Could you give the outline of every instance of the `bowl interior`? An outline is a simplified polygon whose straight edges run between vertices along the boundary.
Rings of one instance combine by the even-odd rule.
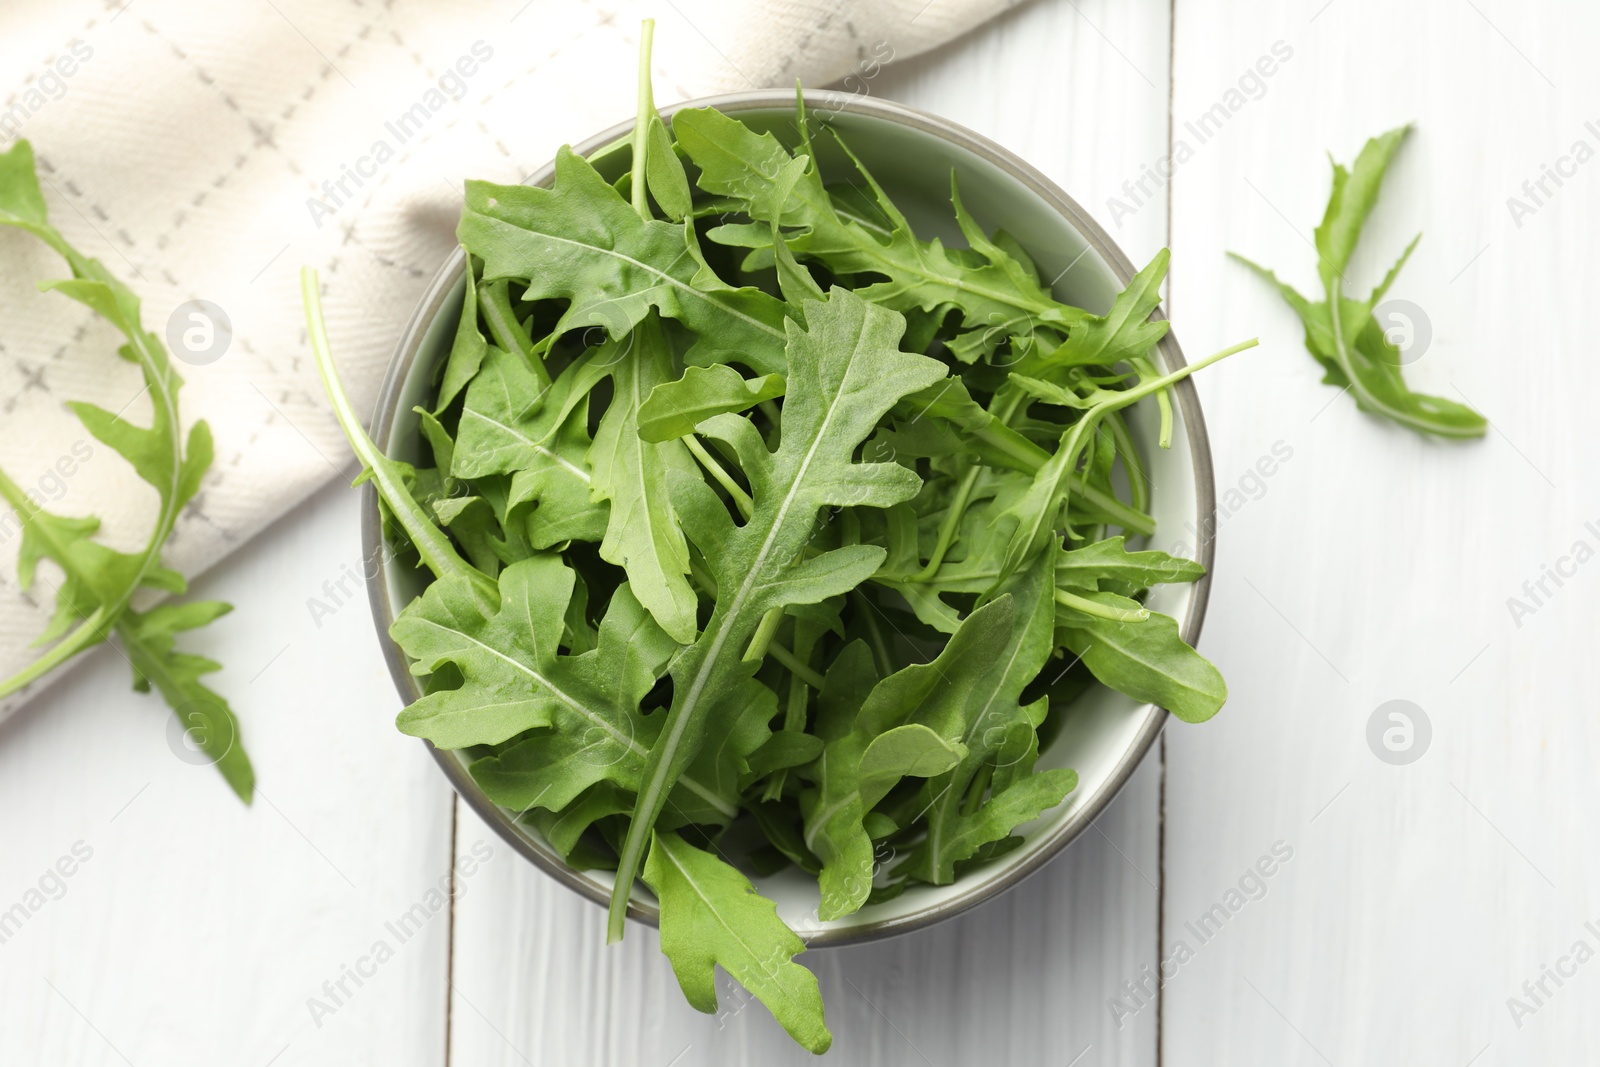
[[[950,207],[950,174],[956,171],[964,204],[985,230],[1005,229],[1022,243],[1062,301],[1104,313],[1131,276],[1131,266],[1102,230],[1047,180],[1009,154],[961,128],[897,105],[837,94],[809,93],[812,114],[835,127],[924,238],[937,235],[951,245],[964,245]],[[1071,767],[1079,774],[1079,785],[1062,805],[1020,829],[1025,845],[946,887],[914,887],[899,897],[829,924],[818,921],[816,879],[791,869],[757,881],[757,889],[775,901],[784,920],[812,944],[858,941],[921,926],[965,909],[1015,883],[1040,865],[1086,827],[1127,779],[1159,731],[1167,713],[1098,686],[1073,705],[1060,735],[1040,758],[1040,767]],[[414,322],[384,389],[373,431],[379,445],[400,460],[422,459],[415,405],[426,404],[436,368],[449,351],[465,286],[464,263],[459,253],[442,272]],[[1133,410],[1129,423],[1144,452],[1152,485],[1151,506],[1165,547],[1187,528],[1203,529],[1212,504],[1209,460],[1194,391],[1187,381],[1178,391],[1172,448],[1158,449],[1153,402]],[[536,832],[487,800],[464,771],[466,754],[438,752],[447,771],[467,800],[521,852],[585,895],[604,901],[613,884],[610,872],[575,872],[566,867]],[[794,144],[794,113],[786,93],[762,93],[705,101]],[[392,663],[404,664],[386,633],[396,608],[410,602],[425,586],[424,575],[405,567],[385,565],[372,592],[377,620]],[[1178,619],[1188,640],[1196,639],[1206,591],[1202,584],[1156,587],[1149,596],[1150,607]],[[863,182],[829,136],[813,137],[828,180]],[[370,550],[376,547],[376,501],[369,488],[365,506]],[[1176,344],[1169,336],[1159,353],[1168,369],[1183,362]],[[420,694],[415,682],[403,669],[394,673],[408,703]],[[596,165],[620,171],[626,156],[602,151]],[[632,910],[636,917],[654,922],[654,903],[646,895]],[[623,126],[579,148],[585,155],[615,140]],[[1200,544],[1199,559],[1209,565],[1209,544]],[[548,167],[530,181],[549,182]]]

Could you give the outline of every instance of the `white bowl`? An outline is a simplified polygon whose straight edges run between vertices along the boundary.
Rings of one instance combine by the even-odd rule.
[[[1019,239],[1063,302],[1103,313],[1136,272],[1127,257],[1080,206],[1031,166],[992,142],[943,119],[897,104],[843,93],[807,92],[811,115],[826,115],[923,236],[963,245],[949,202],[949,172],[956,167],[966,208],[985,229],[1003,228]],[[1019,829],[1025,844],[947,886],[913,886],[898,897],[832,922],[817,920],[817,881],[792,868],[755,881],[759,890],[777,902],[780,915],[811,945],[856,943],[932,925],[993,897],[1042,867],[1090,824],[1127,781],[1164,726],[1169,713],[1097,685],[1074,703],[1059,735],[1040,757],[1039,766],[1076,769],[1080,783],[1061,805]],[[436,274],[405,332],[381,390],[371,432],[379,448],[398,459],[423,460],[415,406],[425,401],[437,366],[449,352],[464,294],[467,261],[459,248]],[[1128,418],[1149,466],[1152,513],[1169,543],[1180,530],[1210,530],[1215,503],[1210,453],[1197,396],[1187,378],[1175,388],[1173,447],[1158,449],[1153,403],[1140,404]],[[489,800],[467,772],[467,754],[435,749],[434,755],[460,795],[519,852],[558,880],[604,906],[612,889],[611,871],[578,872],[567,866],[538,833]],[[404,654],[387,635],[397,610],[418,595],[427,582],[423,573],[387,562],[368,581],[373,614],[396,687],[408,705],[422,695]],[[759,128],[793,131],[793,93],[761,91],[694,100],[663,111],[664,119],[681,107],[713,106]],[[1199,638],[1210,578],[1188,585],[1160,585],[1149,593],[1148,606],[1179,620],[1183,637],[1192,644]],[[621,145],[632,127],[631,121],[597,135],[575,149],[605,171],[627,165]],[[385,559],[376,493],[369,482],[362,495],[363,537],[368,559]],[[1159,359],[1167,372],[1184,364],[1176,339],[1169,334],[1159,345]],[[641,886],[629,908],[630,916],[654,924],[657,909]],[[842,175],[843,158],[829,158],[825,138],[815,138],[824,172]],[[1213,552],[1209,537],[1198,537],[1197,559],[1210,570]],[[530,177],[528,184],[548,185],[554,176],[551,164]]]

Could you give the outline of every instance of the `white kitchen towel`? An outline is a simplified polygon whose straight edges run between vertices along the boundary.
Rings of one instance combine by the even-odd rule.
[[[161,335],[190,333],[178,350],[184,421],[206,418],[217,440],[215,464],[168,545],[167,562],[191,577],[219,560],[353,462],[320,392],[305,336],[297,283],[302,263],[321,269],[333,345],[358,410],[370,411],[385,366],[422,288],[451,249],[463,178],[519,181],[568,143],[632,116],[640,19],[655,16],[654,80],[658,103],[747,88],[833,82],[867,94],[881,66],[954,38],[1008,5],[1007,0],[590,0],[247,0],[14,0],[0,11],[0,148],[26,137],[33,144],[52,220],[81,250],[102,260],[143,298],[145,326]],[[136,368],[116,358],[117,335],[76,302],[36,291],[36,280],[63,275],[61,260],[28,235],[0,227],[0,467],[53,512],[100,515],[104,540],[122,550],[141,545],[155,510],[155,495],[117,454],[90,438],[62,402],[85,399],[144,423],[150,412]],[[18,519],[0,512],[0,678],[27,663],[52,603],[50,583],[24,595],[15,581]],[[194,300],[224,313],[232,334],[190,317]]]

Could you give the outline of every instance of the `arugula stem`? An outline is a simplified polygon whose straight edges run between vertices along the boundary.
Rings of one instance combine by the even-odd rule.
[[[1115,392],[1113,398],[1097,404],[1095,408],[1105,413],[1122,409],[1153,393],[1159,392],[1206,367],[1230,356],[1257,346],[1259,338],[1253,338],[1229,347],[1163,376],[1143,381],[1128,389]]]
[[[952,544],[982,468],[975,464],[967,469],[962,478],[941,522],[936,543],[927,563],[911,580],[924,582],[932,579],[939,569],[945,555]]]
[[[750,498],[725,469],[704,447],[693,433],[682,438],[690,451],[702,465],[729,494],[743,517],[748,520],[752,514],[753,502]]]
[[[878,624],[875,614],[876,609],[859,590],[851,590],[851,598],[856,604],[868,633],[868,641],[874,654],[881,677],[887,677],[894,672],[893,662],[882,631]]]
[[[1171,447],[1173,424],[1173,410],[1169,390],[1163,388],[1157,395],[1159,414],[1159,425],[1158,444],[1160,448],[1167,449]],[[1155,367],[1147,357],[1141,356],[1128,360],[1143,380],[1156,375]]]
[[[975,814],[992,781],[994,767],[993,763],[984,763],[973,776],[959,806],[960,813],[969,816]]]
[[[498,583],[463,560],[449,539],[406,488],[394,462],[380,452],[362,426],[341,383],[331,355],[320,298],[318,273],[312,268],[302,268],[302,294],[309,337],[319,371],[333,410],[352,448],[390,510],[412,541],[423,561],[438,579],[458,578],[467,582],[478,607],[488,616],[499,607]]]
[[[642,20],[638,78],[638,115],[633,133],[632,144],[633,152],[630,183],[631,203],[637,214],[648,221],[651,217],[648,201],[646,167],[648,147],[649,117],[655,113],[652,90],[651,67],[651,55],[655,22],[649,18]]]
[[[1058,588],[1055,592],[1055,599],[1057,603],[1082,613],[1116,622],[1129,623],[1139,623],[1148,620],[1150,612],[1146,609],[1129,610],[1103,604]]]
[[[783,618],[784,612],[782,606],[769,608],[763,616],[742,659],[746,662],[759,662],[764,658],[770,645]]]
[[[1147,512],[1149,499],[1147,480],[1136,445],[1124,421],[1118,413],[1113,413],[1106,421],[1116,449],[1123,459],[1127,472],[1132,499],[1131,506],[1141,512]]]
[[[767,652],[793,675],[812,689],[820,692],[826,683],[824,677],[799,659],[795,654],[782,644],[772,640],[767,647]]]
[[[810,157],[810,167],[814,168],[816,164],[808,123],[801,79],[797,78],[795,83],[796,95],[796,121],[800,147],[805,155]]]
[[[496,344],[505,351],[519,355],[526,361],[542,388],[549,388],[551,381],[548,372],[532,341],[516,317],[510,301],[508,279],[480,283],[478,287],[478,303]]]
[[[966,292],[1024,312],[1014,319],[1038,318],[1053,326],[1063,325],[1059,314],[1068,308],[1047,295],[1041,299],[1032,299],[1023,294],[1014,294],[973,283],[963,278],[943,275],[924,266],[925,258],[919,255],[910,263],[890,255],[890,247],[868,237],[865,241],[857,241],[855,251],[868,258],[876,261],[884,267],[880,272],[888,277],[895,278],[895,267],[937,287]],[[836,145],[848,156],[880,201],[887,200],[887,194],[835,129],[829,127]]]
[[[695,583],[708,598],[715,600],[717,596],[718,586],[713,576],[706,571],[696,556],[691,554],[690,559],[690,575]]]
[[[954,540],[975,486],[981,467],[975,464],[968,468],[941,522],[935,547],[927,564],[912,580],[927,581],[933,577]],[[991,402],[997,410],[993,411],[994,418],[1003,425],[1008,424],[1025,398],[1025,394],[1015,389],[1008,392],[1003,390]]]
[[[1125,504],[1114,496],[1088,484],[1073,474],[1070,484],[1071,492],[1127,529],[1146,534],[1155,533],[1155,522],[1150,516]],[[991,423],[984,427],[967,431],[974,437],[1015,460],[1030,473],[1035,473],[1050,459],[1050,453],[1019,434]]]

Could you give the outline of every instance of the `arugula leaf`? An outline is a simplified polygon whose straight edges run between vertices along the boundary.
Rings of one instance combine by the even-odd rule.
[[[183,436],[177,396],[182,383],[158,338],[142,327],[140,299],[98,260],[79,253],[49,221],[30,143],[23,139],[0,155],[0,223],[32,233],[66,260],[73,278],[39,284],[82,303],[119,330],[127,340],[118,354],[139,367],[152,408],[152,423],[144,428],[96,405],[76,401],[67,404],[89,432],[128,461],[139,478],[155,488],[158,500],[157,518],[143,547],[134,553],[117,552],[91,539],[100,526],[96,518],[66,518],[43,511],[12,479],[0,472],[0,496],[16,510],[24,530],[17,571],[24,590],[32,586],[40,559],[49,559],[61,569],[64,581],[56,589],[56,611],[42,640],[56,642],[22,671],[0,682],[0,698],[14,693],[116,631],[135,668],[135,688],[147,692],[153,682],[236,793],[248,804],[253,794],[254,774],[238,738],[238,724],[226,702],[199,682],[199,676],[220,668],[210,660],[174,651],[174,633],[198,627],[228,610],[228,605],[204,602],[162,606],[141,614],[130,611],[130,601],[142,587],[181,595],[186,589],[185,579],[161,563],[161,552],[183,507],[193,498],[213,457],[212,436],[203,419]]]
[[[638,706],[678,646],[664,635],[625,584],[614,592],[595,647],[578,655],[551,655],[542,665],[532,661],[526,637],[521,651],[512,653],[518,664],[465,673],[467,666],[487,658],[472,649],[460,660],[456,649],[472,640],[472,636],[450,631],[450,622],[406,633],[422,655],[443,653],[460,664],[466,677],[462,688],[427,694],[429,714],[468,725],[502,713],[496,698],[521,701],[533,690],[543,712],[532,725],[544,728],[471,765],[471,773],[492,799],[509,808],[561,810],[584,790],[604,780],[636,793],[649,749],[660,730],[660,716],[644,716]],[[736,778],[744,757],[760,745],[746,736],[695,764],[680,780],[667,805],[674,824],[728,822],[738,810]],[[516,574],[517,588],[504,594],[546,637],[560,634],[558,619],[565,607],[564,579],[546,566]],[[543,598],[551,598],[559,604],[535,606]],[[508,567],[507,576],[525,564]],[[423,721],[421,713],[406,724]],[[482,624],[468,620],[482,634]]]
[[[557,155],[553,187],[506,186],[474,180],[465,184],[467,206],[457,232],[463,247],[483,260],[483,278],[526,282],[525,300],[563,299],[571,302],[552,332],[557,335],[590,326],[604,327],[615,340],[639,324],[651,307],[695,330],[697,341],[686,357],[691,363],[745,362],[760,373],[781,373],[785,305],[757,289],[728,287],[711,273],[692,247],[693,233],[688,222],[678,224],[644,219],[584,160],[564,146]]]
[[[836,209],[814,164],[795,170],[795,158],[770,133],[756,134],[741,123],[712,109],[682,109],[673,116],[673,129],[681,146],[701,171],[698,181],[702,190],[731,200],[756,219],[777,220],[782,227],[799,231],[786,236],[787,245],[798,255],[818,259],[837,274],[879,274],[889,280],[860,289],[861,296],[897,310],[959,308],[966,323],[979,332],[1034,322],[1066,326],[1079,315],[1054,301],[1028,273],[997,246],[985,242],[986,266],[970,267],[946,249],[939,240],[919,241],[882,189],[861,169],[890,228],[876,231]],[[770,247],[771,233],[760,226],[738,231],[723,227],[710,233],[713,240]]]
[[[1060,802],[1076,785],[1076,772],[1055,769],[1032,774],[1037,748],[1037,729],[1044,717],[1046,700],[1020,705],[1021,692],[1039,675],[1055,646],[1052,567],[1043,559],[1005,584],[1005,591],[1015,603],[1006,619],[1005,653],[986,662],[961,703],[960,722],[967,755],[955,769],[928,781],[918,796],[918,805],[926,809],[927,832],[924,839],[911,848],[895,873],[933,884],[947,884],[955,879],[956,864],[975,855],[981,847],[1006,838],[1015,827]]]
[[[805,817],[805,844],[822,861],[820,918],[829,921],[861,908],[872,886],[873,849],[863,822],[866,814],[906,776],[931,778],[956,768],[969,753],[962,740],[966,724],[965,713],[984,674],[1005,651],[1013,614],[1011,598],[1003,597],[969,614],[933,662],[908,666],[872,686],[871,660],[864,645],[856,644],[836,661],[828,675],[830,712],[818,718],[817,733],[825,743],[824,753],[809,776],[817,787],[801,796],[801,809]],[[858,698],[859,712],[851,708],[851,694]]]
[[[674,698],[661,736],[651,750],[646,775],[620,859],[609,927],[610,939],[618,939],[643,846],[673,782],[681,775],[703,741],[702,732],[715,707],[742,690],[753,665],[743,659],[746,646],[766,612],[793,603],[814,603],[853,588],[872,573],[883,558],[883,549],[870,546],[841,547],[807,560],[797,560],[810,537],[818,509],[832,505],[887,507],[913,497],[921,484],[915,474],[899,465],[853,461],[853,453],[895,401],[942,378],[946,372],[938,361],[898,351],[903,319],[838,287],[825,300],[804,305],[805,329],[789,323],[786,356],[789,384],[782,415],[782,441],[776,453],[768,453],[747,422],[726,414],[705,425],[712,436],[725,440],[740,454],[756,508],[744,526],[735,527],[725,508],[702,481],[680,479],[675,497],[684,527],[712,565],[721,595],[701,635],[673,664]]]
[[[1124,360],[1134,367],[1142,380],[1156,377],[1156,370],[1147,355],[1169,331],[1171,325],[1164,319],[1150,319],[1160,304],[1160,289],[1169,265],[1170,251],[1163,248],[1117,297],[1107,316],[1085,315],[1061,345],[1047,353],[1036,346],[1017,363],[1016,375],[1057,377],[1063,369],[1114,365]],[[1157,394],[1160,414],[1159,447],[1170,448],[1173,422],[1169,391],[1163,387]]]
[[[656,385],[638,409],[638,435],[646,441],[660,442],[686,436],[700,423],[720,414],[745,411],[763,402],[781,397],[786,389],[781,375],[771,374],[748,380],[727,365],[718,364],[710,367],[688,367],[682,378]]]
[[[1163,376],[1146,378],[1133,387],[1115,391],[1097,390],[1094,402],[1075,423],[1062,432],[1057,451],[1035,475],[1027,493],[1001,516],[1013,530],[1000,570],[1001,581],[1014,573],[1053,541],[1058,517],[1062,516],[1080,458],[1093,439],[1093,434],[1100,421],[1109,415],[1149,395],[1162,392],[1183,378],[1226,357],[1255,346],[1257,342],[1252,340],[1228,348]]]
[[[1228,696],[1226,684],[1217,668],[1182,641],[1175,619],[1150,611],[1142,622],[1120,622],[1079,607],[1066,609],[1057,620],[1060,643],[1079,656],[1099,681],[1138,700],[1153,702],[1186,722],[1204,722],[1219,711]],[[1135,602],[1108,592],[1084,592],[1081,599],[1122,611],[1139,608]]]
[[[397,617],[389,632],[413,662],[413,673],[426,676],[448,663],[454,665],[465,679],[462,687],[431,692],[401,711],[396,724],[401,731],[447,749],[498,743],[531,728],[549,725],[556,708],[585,702],[569,693],[556,673],[559,643],[565,628],[565,610],[574,588],[574,574],[555,554],[540,554],[506,567],[499,576],[499,611],[487,617],[479,613],[466,580],[450,577],[438,579]]]
[[[672,139],[654,106],[650,67],[655,20],[646,18],[642,23],[638,91],[638,114],[632,141],[632,167],[630,178],[632,205],[642,218],[650,218],[646,191],[652,194],[665,213],[676,222],[692,210],[692,196],[686,175],[673,150]]]
[[[469,281],[465,288],[464,302],[450,354],[447,359],[436,402],[436,410],[443,411],[477,374],[488,352],[489,344],[478,327],[478,287]]]
[[[231,611],[233,606],[216,600],[160,604],[145,612],[126,611],[117,624],[117,634],[135,670],[135,689],[147,693],[153,686],[179,716],[189,738],[219,771],[241,799],[250,803],[255,782],[253,768],[240,742],[238,722],[226,700],[201,682],[202,676],[222,669],[220,664],[208,658],[179,651],[175,646],[177,633],[198,628]]]
[[[661,943],[689,1003],[701,1012],[714,1013],[718,1007],[713,972],[719,966],[757,996],[799,1045],[816,1054],[826,1052],[833,1041],[824,1021],[821,997],[815,976],[792,959],[805,950],[804,942],[779,919],[774,903],[758,895],[746,877],[721,859],[692,846],[671,832],[655,831],[643,875],[660,902]]]
[[[422,559],[438,579],[457,579],[468,590],[476,610],[487,616],[498,607],[499,595],[495,581],[468,564],[426,510],[416,500],[406,485],[406,465],[385,456],[367,435],[344,390],[332,358],[321,305],[319,280],[315,269],[302,268],[302,300],[306,313],[308,338],[333,411],[364,470],[354,484],[372,479],[383,501]]]
[[[672,358],[658,320],[651,315],[634,330],[627,352],[613,367],[614,396],[602,418],[588,457],[592,475],[589,486],[595,500],[610,500],[609,517],[600,550],[601,558],[625,568],[634,593],[673,640],[681,644],[692,642],[697,629],[697,597],[688,580],[689,552],[667,492],[669,475],[694,476],[697,467],[687,448],[679,440],[651,439],[643,433],[644,402],[671,382]]]
[[[1057,584],[1074,588],[1095,589],[1097,581],[1114,580],[1141,587],[1162,584],[1194,582],[1205,575],[1205,569],[1200,563],[1153,550],[1127,552],[1123,537],[1112,537],[1078,549],[1066,551],[1058,558],[1055,572]]]
[[[579,870],[610,867],[611,860],[597,849],[586,847],[585,835],[596,822],[607,817],[626,814],[632,808],[633,794],[609,781],[601,781],[587,789],[558,812],[538,808],[526,812],[524,816],[568,864]]]
[[[1470,407],[1447,399],[1412,392],[1400,371],[1401,355],[1373,313],[1421,238],[1415,238],[1380,284],[1363,301],[1345,295],[1345,273],[1367,219],[1375,203],[1390,162],[1411,128],[1406,125],[1367,141],[1351,169],[1334,162],[1332,190],[1323,220],[1314,233],[1319,258],[1318,271],[1327,299],[1314,303],[1280,280],[1271,271],[1235,253],[1229,254],[1279,291],[1304,324],[1306,348],[1325,370],[1324,383],[1348,388],[1361,409],[1392,420],[1417,432],[1451,438],[1473,438],[1485,435],[1488,422]]]

